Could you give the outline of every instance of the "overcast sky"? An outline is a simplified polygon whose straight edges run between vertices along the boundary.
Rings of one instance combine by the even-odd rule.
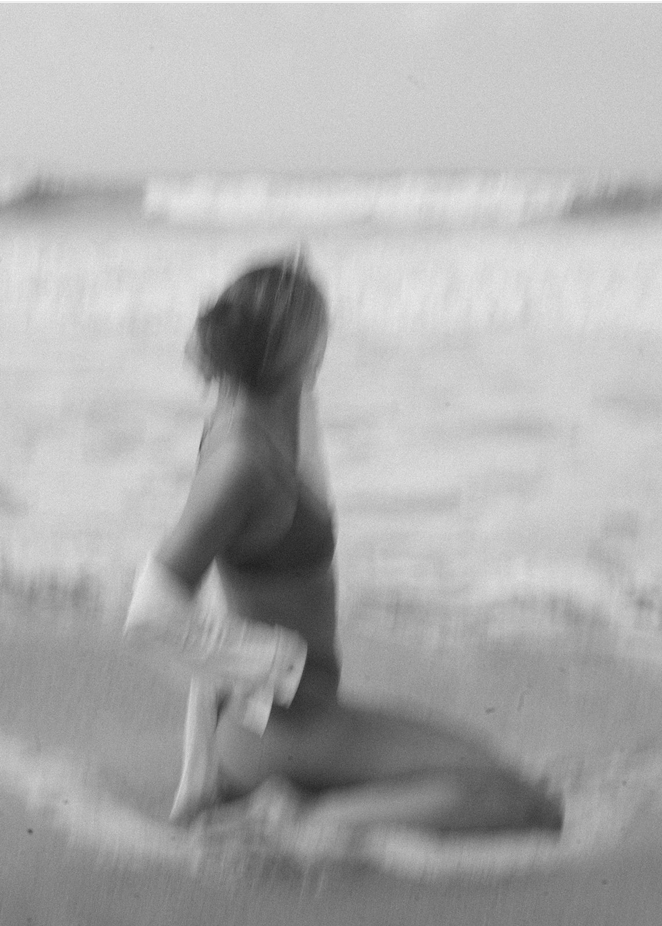
[[[165,4],[0,4],[0,164],[116,177],[147,174],[269,170],[298,173],[475,170],[609,170],[662,175],[662,4]]]

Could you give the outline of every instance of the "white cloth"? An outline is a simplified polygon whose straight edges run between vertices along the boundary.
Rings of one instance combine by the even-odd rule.
[[[287,706],[291,703],[300,682],[307,651],[306,643],[300,635],[283,627],[243,620],[224,612],[222,590],[213,572],[199,593],[192,596],[169,570],[150,555],[138,574],[124,629],[124,637],[131,642],[167,652],[170,656],[232,689],[234,698],[244,704],[244,721],[246,726],[261,734],[265,729],[273,701]]]
[[[243,726],[259,735],[265,731],[274,701],[288,707],[296,693],[306,660],[307,646],[301,635],[282,627],[243,620],[227,614],[217,573],[214,568],[199,592],[193,596],[167,568],[150,555],[137,576],[124,630],[124,638],[129,642],[150,648],[187,665],[192,671],[185,728],[182,774],[171,816],[176,817],[183,808],[192,805],[208,791],[214,778],[214,736],[217,724],[217,705],[220,697],[229,696]]]

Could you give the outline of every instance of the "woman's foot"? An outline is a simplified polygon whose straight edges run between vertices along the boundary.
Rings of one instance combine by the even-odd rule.
[[[228,691],[199,678],[193,680],[190,688],[185,729],[183,766],[181,777],[170,815],[170,822],[182,826],[190,825],[197,816],[211,808],[219,799],[220,781],[219,758],[215,741],[217,728],[222,714],[229,704]]]
[[[205,792],[201,791],[195,794],[188,794],[181,798],[177,797],[173,805],[169,818],[170,822],[176,826],[187,827],[189,826],[204,813],[211,810],[216,804],[218,796],[215,791],[211,791]]]

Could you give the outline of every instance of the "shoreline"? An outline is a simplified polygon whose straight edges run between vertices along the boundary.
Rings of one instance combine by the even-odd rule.
[[[394,912],[422,923],[438,922],[439,910],[454,911],[454,922],[471,924],[489,909],[493,926],[568,921],[617,925],[616,913],[637,926],[654,926],[641,911],[657,909],[662,817],[662,673],[597,649],[538,640],[535,646],[515,640],[476,641],[473,649],[452,644],[436,654],[346,633],[342,685],[346,695],[382,705],[399,706],[419,715],[449,717],[494,739],[520,765],[564,783],[569,808],[564,840],[557,849],[535,840],[467,841],[415,857],[415,846],[375,836],[373,860],[381,853],[383,866],[326,861],[302,865],[264,850],[247,854],[244,843],[222,841],[212,832],[180,835],[167,826],[167,813],[178,775],[187,682],[121,646],[115,633],[60,633],[43,608],[31,625],[18,614],[11,630],[3,628],[0,667],[5,697],[0,705],[0,802],[8,822],[0,839],[1,890],[38,921],[58,922],[74,909],[87,911],[85,922],[123,924],[164,923],[192,922],[213,925],[224,908],[230,923],[342,924],[361,914],[365,923],[397,923]],[[15,860],[19,845],[23,868],[18,872]],[[28,890],[29,871],[39,878]]]

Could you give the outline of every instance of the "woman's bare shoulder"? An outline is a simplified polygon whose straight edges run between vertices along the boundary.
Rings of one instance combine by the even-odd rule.
[[[184,582],[194,587],[216,556],[233,544],[264,505],[268,504],[271,491],[268,467],[246,442],[232,438],[201,455],[182,514],[159,548],[158,558],[172,569]]]
[[[190,489],[187,506],[195,510],[197,518],[205,519],[222,520],[228,531],[244,525],[247,519],[267,501],[274,491],[274,475],[267,459],[248,441],[239,437],[233,437],[212,448],[201,457]]]

